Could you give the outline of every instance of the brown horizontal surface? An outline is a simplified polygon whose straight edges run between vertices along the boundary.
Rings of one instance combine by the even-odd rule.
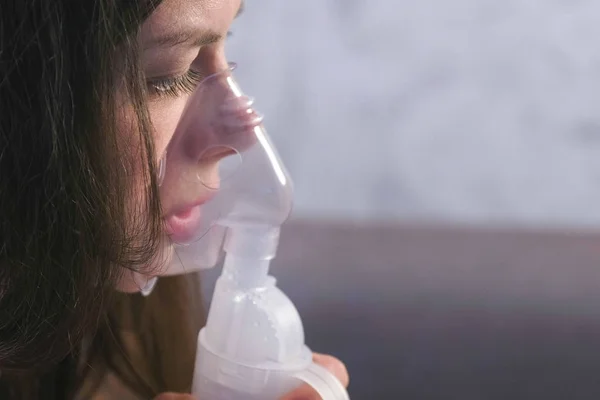
[[[351,224],[316,221],[292,221],[283,230],[279,253],[271,271],[278,279],[279,285],[296,304],[304,321],[308,343],[314,350],[334,353],[345,360],[352,376],[350,391],[353,400],[382,399],[545,399],[596,399],[600,397],[600,245],[600,234],[589,233],[500,230],[470,228]],[[206,275],[208,285],[217,271],[212,271]]]

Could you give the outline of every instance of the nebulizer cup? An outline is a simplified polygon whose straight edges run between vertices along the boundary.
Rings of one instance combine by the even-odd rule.
[[[262,117],[253,109],[253,99],[243,94],[232,75],[233,64],[227,69],[205,78],[189,99],[163,163],[167,177],[198,191],[197,218],[190,218],[173,231],[171,238],[175,245],[176,255],[167,269],[167,274],[178,274],[213,267],[218,261],[223,250],[225,255],[222,273],[216,283],[205,327],[200,331],[192,391],[199,399],[224,400],[240,399],[275,400],[303,384],[309,384],[324,400],[350,398],[341,383],[328,371],[312,361],[312,353],[305,344],[302,321],[292,302],[276,285],[276,281],[269,273],[269,264],[276,254],[280,228],[291,212],[293,193],[291,180],[263,126]]]

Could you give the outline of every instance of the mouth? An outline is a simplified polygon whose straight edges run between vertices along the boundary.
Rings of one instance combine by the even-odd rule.
[[[195,238],[202,223],[202,214],[201,209],[202,205],[211,199],[211,198],[206,198],[193,204],[183,207],[168,215],[164,218],[165,224],[165,229],[168,236],[176,243],[182,244],[190,241]]]

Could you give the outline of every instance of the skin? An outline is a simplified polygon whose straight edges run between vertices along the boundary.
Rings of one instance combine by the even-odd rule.
[[[144,71],[149,82],[159,78],[181,76],[191,69],[207,75],[221,71],[227,67],[224,49],[228,30],[242,5],[240,0],[165,0],[147,20],[142,27],[140,38]],[[165,96],[151,99],[149,105],[150,116],[154,129],[155,159],[160,160],[172,139],[190,93],[182,93],[175,96]],[[208,194],[208,189],[199,185],[189,185],[173,176],[167,174],[161,186],[161,202],[165,218],[193,200]],[[315,354],[314,361],[329,369],[346,387],[349,379],[344,363],[331,356]],[[133,273],[125,275],[118,289],[129,293],[139,291],[142,284],[153,277],[153,274],[143,275]],[[180,164],[192,170],[183,172],[208,176],[217,175],[217,160],[211,164],[201,164],[192,161]],[[309,386],[303,386],[283,398],[286,400],[307,400],[320,398]],[[164,393],[155,399],[159,400],[192,399],[188,394]],[[122,122],[123,131],[127,132],[133,119],[130,111],[125,110]],[[173,254],[172,246],[165,236],[164,245],[164,254],[167,261]],[[178,44],[166,43],[167,38],[179,37]],[[184,31],[190,34],[183,40]],[[169,154],[169,158],[181,156]]]
[[[143,24],[139,40],[142,50],[141,60],[146,78],[150,83],[162,78],[170,79],[183,75],[189,70],[199,71],[205,76],[224,70],[228,66],[225,54],[225,44],[228,31],[242,4],[240,0],[165,0]],[[212,181],[218,181],[218,158],[211,163],[201,164],[185,155],[169,152],[169,163],[176,162],[178,167],[178,174],[170,174],[169,167],[161,186],[160,197],[164,218],[180,210],[184,206],[200,198],[210,195],[210,189],[201,185],[191,185],[178,175],[203,176]],[[148,107],[152,124],[154,129],[155,159],[160,160],[171,142],[187,101],[190,96],[190,92],[183,92],[175,96],[150,97]],[[156,261],[156,266],[150,266],[148,274],[126,273],[117,289],[126,292],[138,292],[150,278],[161,275],[161,267],[167,264],[174,254],[173,245],[165,233],[160,259]],[[128,132],[132,129],[133,110],[126,110],[121,118],[120,125],[123,132]],[[124,135],[123,141],[130,148],[140,148],[129,141],[130,136]],[[178,43],[164,43],[174,37],[179,37]]]

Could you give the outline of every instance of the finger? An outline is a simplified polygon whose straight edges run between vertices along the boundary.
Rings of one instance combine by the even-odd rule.
[[[154,398],[154,400],[195,400],[195,399],[192,395],[188,394],[174,393],[163,393]]]
[[[328,370],[342,383],[344,387],[347,387],[349,383],[349,376],[345,365],[338,359],[329,355],[314,353],[313,356],[313,361],[318,364],[324,367]],[[297,389],[283,397],[281,400],[321,400],[321,397],[310,385],[304,384]]]
[[[304,384],[297,389],[281,398],[281,400],[322,400],[321,396],[310,386],[306,384]]]
[[[342,361],[335,357],[328,355],[317,353],[313,353],[313,361],[329,370],[343,385],[345,387],[347,387],[349,383],[349,375],[346,367]]]

